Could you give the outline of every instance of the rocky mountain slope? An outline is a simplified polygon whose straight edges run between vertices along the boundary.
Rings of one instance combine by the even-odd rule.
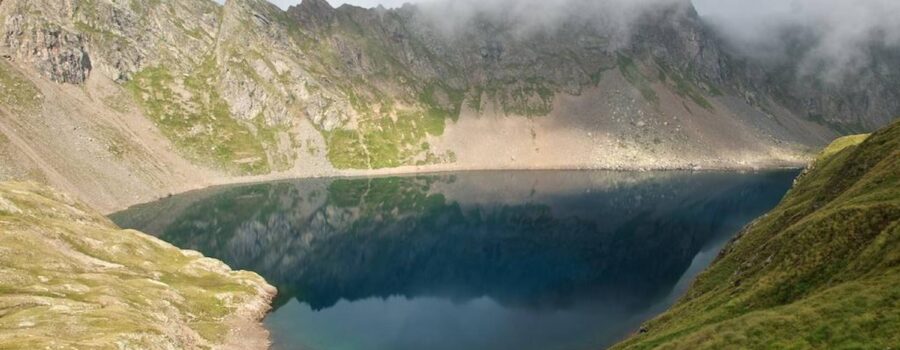
[[[900,260],[898,243],[900,236],[900,123],[896,123],[868,137],[850,137],[838,140],[818,157],[812,167],[802,176],[777,208],[751,225],[729,245],[709,270],[700,276],[683,300],[669,311],[645,326],[639,334],[620,345],[620,349],[716,349],[726,347],[749,348],[852,348],[856,347],[889,348],[900,342],[896,329],[900,326]]]
[[[254,273],[232,271],[219,261],[202,257],[199,253],[184,251],[153,237],[135,231],[119,229],[103,216],[67,196],[37,185],[25,183],[0,183],[0,310],[0,349],[265,349],[268,344],[267,333],[258,323],[268,309],[276,290]]]
[[[565,24],[534,29],[522,18],[477,15],[448,30],[427,8],[409,6],[388,10],[344,6],[335,10],[324,0],[307,0],[285,12],[264,0],[227,0],[223,6],[209,0],[5,0],[0,2],[0,88],[7,92],[0,104],[0,178],[28,178],[51,183],[106,210],[146,201],[164,194],[256,176],[255,179],[381,171],[507,169],[507,168],[753,168],[804,164],[812,151],[847,129],[877,127],[899,112],[889,101],[897,94],[880,80],[881,92],[846,107],[838,100],[817,99],[815,86],[805,89],[784,88],[768,79],[775,74],[732,57],[687,1],[663,1],[634,13],[626,23],[598,21],[593,14],[574,15]],[[838,101],[834,109],[821,101]],[[861,112],[848,120],[845,112]]]
[[[845,48],[844,55],[851,57],[859,56],[859,62],[840,69],[834,67],[833,58],[819,53],[817,45],[821,45],[829,40],[809,28],[787,26],[775,31],[782,45],[766,58],[748,56],[723,38],[723,50],[729,53],[729,67],[739,86],[750,94],[771,96],[798,115],[825,125],[844,134],[849,134],[876,130],[888,124],[897,117],[897,112],[900,108],[900,70],[896,69],[900,51],[877,40],[858,42],[856,46]]]

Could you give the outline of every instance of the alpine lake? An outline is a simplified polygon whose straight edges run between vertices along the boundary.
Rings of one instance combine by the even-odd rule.
[[[178,195],[111,215],[118,225],[153,234],[183,249],[192,249],[225,262],[233,268],[258,272],[280,292],[264,325],[271,331],[274,350],[454,350],[465,349],[572,350],[603,349],[639,330],[642,323],[669,308],[745,225],[774,207],[789,189],[797,170],[742,173],[722,172],[501,171],[367,178],[308,179],[212,188]]]

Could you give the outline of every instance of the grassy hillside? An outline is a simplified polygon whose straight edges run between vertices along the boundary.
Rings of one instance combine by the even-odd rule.
[[[851,137],[838,140],[819,157],[809,171],[802,175],[777,208],[751,225],[729,245],[710,269],[699,277],[684,299],[668,312],[645,325],[641,333],[618,345],[617,349],[651,349],[788,348],[792,349],[859,348],[887,349],[900,344],[900,198],[900,121],[868,137]]]
[[[204,349],[228,342],[230,329],[241,322],[255,322],[268,308],[268,301],[274,292],[258,275],[247,272],[233,272],[219,261],[204,258],[197,253],[182,251],[157,239],[135,231],[120,230],[104,217],[63,195],[35,185],[20,183],[0,183],[0,349]]]

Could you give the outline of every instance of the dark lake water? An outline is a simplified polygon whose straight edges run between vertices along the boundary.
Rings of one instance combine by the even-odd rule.
[[[332,350],[448,350],[471,349],[500,350],[594,350],[610,346],[671,305],[742,227],[777,204],[794,180],[795,170],[757,173],[493,172],[362,179],[313,179],[208,189],[177,196],[111,215],[119,225],[154,234],[182,248],[193,249],[222,260],[234,268],[256,271],[280,290],[272,313],[265,321],[277,349]]]

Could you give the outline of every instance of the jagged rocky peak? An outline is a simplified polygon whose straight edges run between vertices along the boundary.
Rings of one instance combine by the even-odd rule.
[[[292,6],[288,9],[296,8],[296,10],[309,12],[312,13],[329,13],[334,11],[334,7],[329,4],[327,0],[304,0],[298,5]]]
[[[326,0],[303,0],[300,4],[289,7],[287,11],[290,15],[301,23],[314,27],[323,27],[329,25],[332,21],[335,15],[335,8],[330,5]]]
[[[725,77],[726,73],[722,65],[724,57],[720,43],[712,32],[705,26],[691,1],[674,1],[665,6],[660,7],[652,11],[646,11],[636,22],[629,40],[631,51],[646,53],[666,64],[682,70],[689,70],[699,75],[701,79],[719,84],[725,84]]]

